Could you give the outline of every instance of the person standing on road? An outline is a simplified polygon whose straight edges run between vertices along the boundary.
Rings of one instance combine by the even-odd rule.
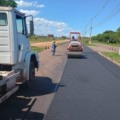
[[[56,49],[57,45],[56,46],[55,40],[52,44],[52,55],[55,56]]]

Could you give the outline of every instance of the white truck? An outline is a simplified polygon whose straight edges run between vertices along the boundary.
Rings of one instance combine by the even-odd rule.
[[[11,7],[6,7],[0,6],[0,103],[1,103],[16,91],[18,90],[19,86],[19,84],[21,84],[27,81],[31,81],[35,76],[35,71],[39,69],[39,57],[37,53],[31,51],[31,49],[28,35],[27,28],[27,24],[26,20],[27,16],[24,14],[15,9]],[[33,22],[31,19],[30,23],[32,23],[30,27],[30,31],[33,31],[30,33],[34,33],[33,30]]]

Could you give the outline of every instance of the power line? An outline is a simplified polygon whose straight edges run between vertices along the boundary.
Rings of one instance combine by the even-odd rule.
[[[110,0],[106,0],[106,2],[104,4],[96,14],[93,18],[96,18],[102,11],[107,5],[108,4]]]
[[[111,0],[106,0],[102,7],[101,7],[95,15],[95,16],[90,19],[88,24],[86,24],[85,29],[85,35],[88,30],[89,31],[88,29],[87,31],[87,26],[90,24],[90,37],[92,33],[93,23],[93,21],[103,10],[108,4],[110,1]]]
[[[89,44],[93,43],[92,42],[92,35],[93,25],[93,21],[102,11],[106,6],[110,0],[106,0],[106,1],[102,7],[92,19],[91,17],[91,21],[90,32],[90,37]]]
[[[118,3],[111,11],[103,20],[95,25],[94,24],[94,28],[99,26],[105,23],[118,14],[120,14],[120,3]]]

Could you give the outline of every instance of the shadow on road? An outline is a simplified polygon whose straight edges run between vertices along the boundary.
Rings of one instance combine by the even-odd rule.
[[[48,94],[55,92],[57,91],[54,91],[57,84],[52,82],[52,80],[51,79],[47,77],[42,77],[42,76],[40,77],[36,77],[34,81],[31,82],[31,84],[29,84],[29,87],[25,85],[20,86],[20,89],[13,95],[8,99],[1,104],[0,105],[0,120],[18,120],[16,119],[23,120],[42,120],[44,116],[44,114],[42,113],[32,112],[30,111],[36,101],[38,96],[40,96]]]
[[[49,94],[57,91],[54,91],[54,87],[55,88],[57,84],[52,82],[52,79],[51,79],[47,77],[41,77],[43,76],[39,77],[36,77],[34,81],[31,82],[28,86],[27,88],[26,85],[21,86],[21,89],[19,90],[19,94],[23,94],[24,92],[24,96],[32,97],[35,96],[39,96]]]
[[[67,58],[72,59],[87,59],[86,55],[81,55],[79,56],[75,55],[71,55]]]

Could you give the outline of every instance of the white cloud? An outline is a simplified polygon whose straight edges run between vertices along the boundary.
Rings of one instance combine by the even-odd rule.
[[[45,7],[46,6],[42,4],[40,5],[36,5],[36,7],[41,8]]]
[[[25,10],[21,9],[20,11],[23,13],[25,13],[27,15],[31,15],[35,16],[41,12],[34,10]]]
[[[62,36],[63,35],[68,36],[71,29],[68,27],[67,23],[56,21],[51,21],[44,18],[35,18],[34,20],[35,34],[40,35],[54,34],[56,36]]]
[[[15,0],[18,5],[19,9],[22,13],[25,13],[27,15],[33,15],[34,17],[34,31],[35,29],[34,33],[37,35],[43,35],[54,34],[56,36],[69,36],[69,32],[73,30],[69,27],[68,28],[68,24],[64,22],[57,21],[53,21],[43,18],[35,18],[36,15],[37,17],[39,13],[40,15],[40,11],[34,10],[33,9],[37,7],[38,8],[42,8],[46,6],[43,4],[39,4],[38,0],[33,1],[35,2],[30,2],[27,0]],[[24,10],[22,9],[20,10],[21,6],[22,7],[26,8]],[[28,7],[31,7],[32,9],[33,10],[28,9],[30,10],[27,10]],[[29,22],[26,23],[29,25]],[[28,17],[27,22],[29,19]]]
[[[64,28],[68,25],[66,23],[62,22],[54,21],[50,21],[44,18],[36,18],[34,19],[36,23],[40,25],[40,24],[44,24],[50,27],[63,28]]]
[[[32,2],[29,2],[21,0],[17,1],[19,0],[16,0],[16,2],[18,5],[18,7],[35,7],[42,8],[46,6],[42,4],[40,4],[36,1]]]

